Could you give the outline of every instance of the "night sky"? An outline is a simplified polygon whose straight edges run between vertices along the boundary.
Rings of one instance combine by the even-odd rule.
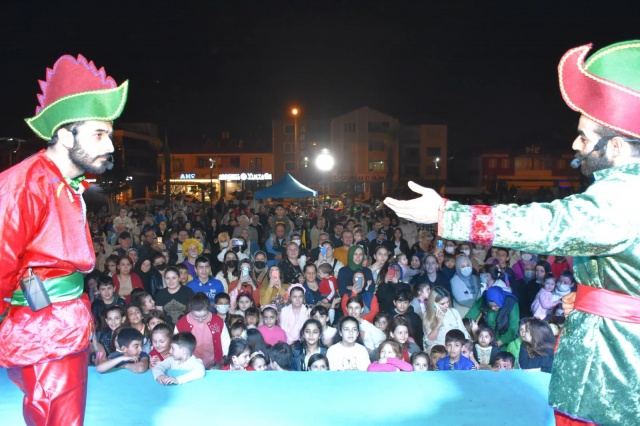
[[[617,41],[640,38],[640,2],[584,1],[413,1],[290,1],[106,2],[86,1],[81,3],[26,1],[3,2],[0,17],[0,90],[2,94],[0,137],[31,137],[23,118],[34,114],[39,88],[37,82],[60,55],[82,53],[119,82],[130,79],[129,102],[121,121],[154,121],[169,133],[170,145],[194,146],[205,137],[217,138],[222,130],[231,130],[234,135],[270,144],[271,119],[284,117],[292,104],[300,107],[305,117],[327,119],[366,105],[410,123],[448,123],[450,152],[456,153],[472,147],[520,147],[534,143],[548,147],[570,145],[579,117],[562,102],[557,83],[557,65],[565,50],[591,42],[598,48]]]

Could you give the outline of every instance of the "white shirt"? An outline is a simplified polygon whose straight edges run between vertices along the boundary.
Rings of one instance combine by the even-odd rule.
[[[327,358],[329,361],[329,367],[331,371],[340,371],[353,370],[366,371],[370,363],[369,354],[367,350],[363,345],[356,343],[351,347],[346,347],[341,343],[337,343],[329,348],[326,353]]]
[[[178,384],[183,384],[201,378],[205,376],[205,368],[202,360],[192,355],[191,357],[182,363],[176,360],[172,357],[169,357],[160,362],[151,370],[155,380],[159,377],[163,375],[169,370],[186,370],[186,373],[176,377]]]

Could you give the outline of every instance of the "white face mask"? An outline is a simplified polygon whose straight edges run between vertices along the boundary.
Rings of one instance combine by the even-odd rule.
[[[230,309],[230,305],[216,305],[216,309],[218,313],[224,314],[228,313]]]
[[[227,245],[230,243],[226,242],[221,242],[221,247],[225,248],[229,246]]]
[[[301,240],[293,240],[293,242],[297,244],[299,247],[301,244]]]
[[[530,261],[532,259],[532,255],[527,253],[523,254],[522,253],[521,257],[523,261]]]
[[[558,283],[556,287],[557,287],[558,292],[569,292],[571,288],[572,287],[564,284],[562,284]]]
[[[464,250],[460,251],[468,257],[470,253],[470,250],[466,249],[462,249]]]
[[[462,267],[464,268],[460,268],[461,275],[464,277],[469,277],[472,273],[472,267]]]
[[[450,246],[446,246],[448,247],[445,247],[445,251],[448,253],[453,254],[455,252],[455,248]]]

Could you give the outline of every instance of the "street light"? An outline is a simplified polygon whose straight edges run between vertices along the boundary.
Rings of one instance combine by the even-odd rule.
[[[323,203],[326,195],[325,190],[325,173],[329,171],[333,168],[334,164],[334,159],[331,155],[329,149],[323,148],[320,154],[316,159],[316,165],[322,173],[322,181]]]
[[[299,166],[299,157],[298,136],[298,130],[297,119],[299,112],[298,108],[295,107],[291,109],[291,113],[294,117],[294,153],[296,164],[296,171]]]
[[[439,191],[439,186],[438,188],[439,182],[438,183],[439,171],[439,166],[440,158],[438,157],[437,156],[434,160],[435,173],[436,177],[435,186],[436,191],[440,192]]]
[[[215,160],[214,159],[210,157],[209,159],[210,163],[210,206],[212,210],[213,208],[213,190],[212,175],[215,162]]]

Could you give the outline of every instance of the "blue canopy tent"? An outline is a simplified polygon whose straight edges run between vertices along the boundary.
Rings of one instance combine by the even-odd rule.
[[[267,188],[255,192],[254,198],[258,199],[275,198],[301,198],[316,197],[318,196],[318,192],[303,185],[295,179],[287,172],[281,179]]]

